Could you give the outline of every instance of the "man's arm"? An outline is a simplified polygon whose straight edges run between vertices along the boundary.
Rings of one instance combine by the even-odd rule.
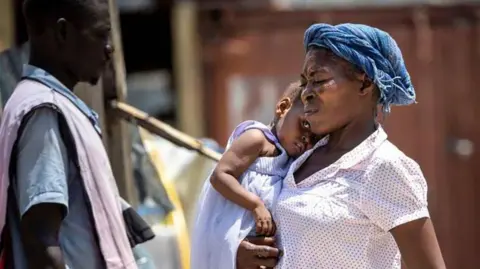
[[[58,112],[49,108],[41,108],[33,112],[25,124],[25,128],[19,138],[17,146],[16,167],[16,176],[14,185],[19,213],[21,218],[20,229],[24,249],[30,268],[61,269],[66,268],[59,242],[59,232],[62,221],[68,211],[68,187],[67,178],[69,161],[66,148],[59,129]]]
[[[28,262],[29,268],[60,269],[66,268],[58,238],[58,234],[64,213],[62,208],[57,204],[52,204],[42,203],[34,206],[26,212],[21,221],[21,235],[24,248]]]

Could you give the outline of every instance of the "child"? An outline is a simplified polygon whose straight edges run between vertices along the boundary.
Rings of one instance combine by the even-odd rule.
[[[262,199],[262,194],[250,187],[250,191],[244,188],[241,183],[246,180],[248,185],[255,181],[262,181],[261,185],[268,185],[267,181],[277,180],[288,172],[291,157],[295,158],[301,155],[306,149],[310,148],[310,141],[309,126],[304,117],[304,110],[300,97],[302,89],[298,83],[293,83],[287,89],[276,108],[274,120],[269,127],[261,123],[253,121],[248,121],[241,124],[235,129],[229,141],[229,146],[219,162],[210,178],[211,184],[223,197],[249,211],[253,214],[256,225],[256,231],[257,235],[273,236],[275,231],[275,227],[270,212]]]
[[[235,257],[239,242],[249,234],[266,235],[272,236],[275,232],[275,226],[270,211],[280,191],[283,179],[286,175],[292,160],[311,148],[309,125],[305,120],[303,106],[300,97],[302,89],[298,82],[290,85],[276,107],[274,120],[270,126],[254,121],[247,121],[236,127],[229,140],[226,151],[217,165],[210,178],[210,183],[206,182],[198,203],[198,211],[192,238],[192,253],[191,260],[193,268],[204,269],[235,269]]]

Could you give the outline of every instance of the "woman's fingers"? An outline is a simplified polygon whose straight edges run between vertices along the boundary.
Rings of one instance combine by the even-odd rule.
[[[248,251],[254,255],[255,257],[263,259],[270,258],[275,258],[279,257],[279,249],[273,247],[262,245],[249,244],[248,247]]]
[[[263,266],[268,268],[272,268],[275,267],[278,261],[279,251],[277,248],[275,248],[267,246],[255,246],[255,253],[256,257],[255,260],[255,264],[259,266]]]
[[[250,242],[255,245],[262,246],[272,246],[272,248],[275,244],[275,238],[271,237],[265,237],[261,236],[263,237],[247,237],[247,241]]]
[[[277,259],[275,258],[257,258],[254,260],[254,264],[259,267],[274,268],[277,264]]]
[[[274,268],[277,264],[280,251],[276,248],[272,247],[276,241],[272,238],[264,237],[251,237],[241,242],[239,248],[237,252],[237,268],[241,269],[250,268]]]

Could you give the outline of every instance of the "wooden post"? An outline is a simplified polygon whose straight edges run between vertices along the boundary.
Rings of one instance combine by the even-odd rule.
[[[15,32],[14,15],[14,11],[13,0],[0,0],[0,52],[4,51],[4,50],[13,46],[14,44]],[[2,106],[3,99],[7,97],[2,97],[0,92],[0,117],[1,119],[3,109]]]
[[[205,131],[204,94],[201,67],[201,55],[199,47],[199,42],[197,16],[197,9],[195,1],[175,1],[173,6],[172,23],[172,29],[174,53],[174,60],[173,64],[175,77],[175,83],[177,91],[177,100],[179,105],[177,107],[177,120],[179,129],[188,134],[196,137],[205,136]]]
[[[136,205],[137,201],[136,189],[133,180],[133,172],[131,156],[132,143],[130,130],[128,124],[117,117],[111,109],[106,108],[106,132],[110,159],[114,175],[119,189],[120,195],[132,205]],[[113,57],[113,70],[114,86],[117,100],[123,102],[126,100],[126,75],[121,38],[120,26],[118,10],[116,0],[109,0],[109,6],[112,28],[112,40],[115,50]],[[103,91],[108,91],[105,86]]]
[[[13,0],[0,0],[0,52],[14,45],[15,39],[15,34],[14,13],[14,9]]]

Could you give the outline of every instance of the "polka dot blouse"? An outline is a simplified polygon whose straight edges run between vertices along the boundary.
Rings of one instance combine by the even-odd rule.
[[[401,259],[399,250],[389,230],[397,226],[420,218],[429,217],[427,206],[427,187],[426,182],[418,165],[387,140],[387,134],[380,128],[358,146],[328,167],[319,171],[296,185],[293,174],[312,153],[315,149],[327,144],[328,138],[318,142],[316,146],[296,160],[291,166],[274,210],[274,216],[278,229],[277,233],[280,247],[284,250],[284,255],[276,268],[287,269],[319,268],[329,269],[401,269]]]

